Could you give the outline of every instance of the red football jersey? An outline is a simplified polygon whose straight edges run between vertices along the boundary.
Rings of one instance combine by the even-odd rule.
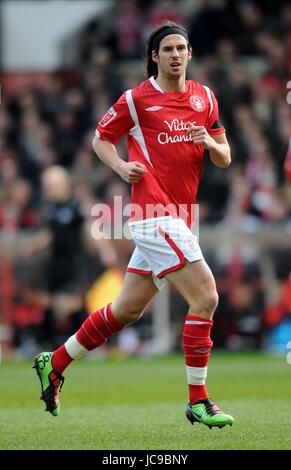
[[[131,220],[136,220],[158,216],[171,215],[182,217],[190,228],[192,221],[192,209],[195,200],[203,164],[204,149],[202,145],[193,144],[191,137],[186,133],[190,122],[198,126],[205,126],[210,135],[220,134],[226,132],[218,121],[218,104],[213,92],[207,87],[193,80],[187,80],[185,91],[181,92],[163,92],[154,78],[152,77],[131,90],[127,90],[109,110],[98,124],[96,134],[99,138],[115,144],[123,135],[127,134],[129,161],[138,161],[146,165],[147,171],[138,183],[132,184],[132,205]]]

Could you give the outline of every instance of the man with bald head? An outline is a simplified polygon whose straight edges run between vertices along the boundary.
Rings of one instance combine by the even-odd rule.
[[[32,254],[38,252],[47,251],[45,260],[43,286],[47,294],[47,306],[45,311],[43,327],[45,342],[57,346],[68,333],[85,318],[83,304],[81,270],[79,266],[83,265],[84,252],[82,234],[85,219],[73,195],[71,177],[67,170],[60,166],[55,165],[45,169],[41,176],[42,201],[40,230],[29,245],[28,252]]]
[[[67,171],[63,167],[55,165],[46,169],[42,174],[42,188],[44,197],[49,201],[54,202],[64,202],[69,200],[71,196],[71,182],[70,177]]]
[[[52,166],[44,171],[41,179],[44,199],[43,214],[43,223],[46,227],[49,233],[50,239],[50,254],[47,267],[47,277],[48,289],[52,294],[58,291],[75,292],[79,289],[80,279],[80,261],[82,242],[82,229],[84,218],[80,211],[78,204],[72,194],[71,182],[69,173],[62,166]]]

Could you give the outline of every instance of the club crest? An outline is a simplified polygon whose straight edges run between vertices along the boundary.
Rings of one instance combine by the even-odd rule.
[[[199,112],[203,112],[205,110],[206,104],[205,106],[205,102],[200,96],[194,95],[193,94],[190,98],[190,104],[195,111]]]

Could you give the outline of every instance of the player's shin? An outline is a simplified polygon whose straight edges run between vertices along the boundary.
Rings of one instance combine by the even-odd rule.
[[[213,321],[200,317],[187,314],[183,334],[183,343],[186,366],[187,379],[189,390],[189,399],[190,405],[209,397],[205,383],[207,374],[207,367],[211,349],[213,345],[210,336]]]
[[[104,344],[109,337],[123,329],[125,325],[120,323],[113,315],[111,309],[111,304],[110,304],[98,310],[89,316],[83,323],[78,331],[68,339],[66,343],[54,352],[52,360],[52,365],[55,370],[62,373],[66,368],[74,359],[78,359],[82,357],[90,351]]]

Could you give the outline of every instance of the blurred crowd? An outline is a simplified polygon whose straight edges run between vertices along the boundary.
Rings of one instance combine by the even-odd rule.
[[[86,294],[96,279],[108,272],[118,284],[133,248],[132,242],[124,240],[94,240],[89,232],[92,222],[91,209],[98,201],[112,205],[114,196],[122,196],[125,204],[130,200],[130,187],[122,181],[93,154],[91,144],[97,122],[125,89],[131,88],[145,78],[142,58],[148,33],[165,18],[188,27],[193,57],[187,76],[213,88],[219,101],[221,117],[231,146],[233,163],[226,172],[211,165],[207,157],[198,197],[201,227],[231,227],[243,232],[252,233],[277,228],[291,232],[291,171],[290,106],[287,101],[287,88],[291,67],[291,4],[280,2],[268,9],[268,2],[230,1],[213,2],[157,0],[153,2],[125,0],[115,3],[111,10],[91,20],[76,35],[75,47],[78,55],[74,70],[58,70],[45,75],[41,81],[34,80],[32,76],[16,80],[8,95],[3,89],[0,110],[0,220],[1,238],[0,297],[1,307],[0,324],[13,324],[13,345],[23,356],[37,345],[56,346],[77,327],[87,313]],[[238,247],[225,257],[216,253],[217,246],[204,253],[216,276],[220,297],[214,336],[217,345],[234,349],[261,348],[266,332],[291,317],[291,288],[290,281],[291,249],[275,246],[267,252],[273,266],[274,293],[266,288],[259,251],[251,256]],[[181,309],[187,308],[172,291],[171,312],[173,323],[177,325],[177,349],[182,321]],[[138,332],[139,341],[133,344],[136,349],[150,337],[150,319],[146,314]],[[123,140],[116,144],[120,153],[126,159],[126,146]]]

